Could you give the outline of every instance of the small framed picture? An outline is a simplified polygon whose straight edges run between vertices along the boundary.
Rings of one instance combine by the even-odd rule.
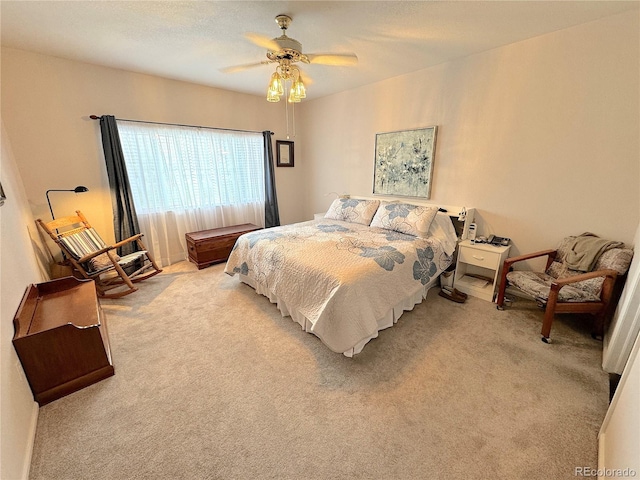
[[[294,141],[286,141],[276,140],[277,162],[277,167],[294,167]]]

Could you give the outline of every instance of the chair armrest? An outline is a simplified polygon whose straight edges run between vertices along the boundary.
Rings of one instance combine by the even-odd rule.
[[[554,309],[558,299],[559,291],[563,286],[597,277],[605,277],[603,283],[600,295],[601,300],[606,306],[612,298],[614,284],[618,275],[617,271],[609,269],[603,269],[582,274],[571,277],[555,280],[551,285],[547,307],[548,309],[550,304],[552,309]]]
[[[116,243],[111,246],[111,248],[117,248],[121,246],[125,245],[131,242],[136,241],[142,237],[144,235],[141,233],[135,235]]]
[[[547,270],[557,255],[557,250],[553,249],[541,251],[508,258],[504,260],[500,275],[498,295],[496,301],[498,309],[502,310],[505,297],[505,291],[507,284],[507,276],[513,264],[522,261],[545,256],[548,256],[546,269]]]
[[[617,271],[610,269],[606,269],[602,270],[594,271],[570,277],[563,278],[552,282],[552,289],[554,284],[558,286],[558,290],[564,286],[593,278],[604,277],[608,277],[614,280],[616,279],[618,274]]]
[[[86,255],[81,258],[77,260],[77,262],[82,263],[84,263],[102,254],[114,249],[114,247],[112,246],[108,246],[101,249]]]
[[[546,250],[533,253],[527,254],[522,255],[505,259],[504,264],[504,269],[508,269],[512,265],[518,262],[540,257],[545,256],[549,256],[551,261],[556,255],[558,250],[550,249],[551,250]]]

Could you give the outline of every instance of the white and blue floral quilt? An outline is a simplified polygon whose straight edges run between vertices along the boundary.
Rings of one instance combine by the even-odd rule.
[[[242,235],[237,241],[225,267],[225,272],[231,275],[239,274],[260,293],[276,301],[283,314],[290,315],[301,324],[300,316],[304,317],[307,330],[315,334],[333,351],[343,353],[367,339],[377,336],[379,320],[408,298],[415,298],[419,292],[425,292],[424,287],[450,264],[453,258],[444,252],[439,240],[434,238],[420,238],[390,230],[336,220],[324,219],[256,231]]]

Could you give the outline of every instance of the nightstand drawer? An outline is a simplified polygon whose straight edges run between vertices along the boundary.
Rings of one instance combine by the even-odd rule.
[[[483,250],[461,247],[459,253],[459,261],[480,267],[492,269],[497,269],[500,265],[501,256],[499,253],[489,252]]]

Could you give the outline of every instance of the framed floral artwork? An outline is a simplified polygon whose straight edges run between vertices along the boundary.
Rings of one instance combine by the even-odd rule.
[[[414,197],[430,199],[436,142],[437,126],[417,129],[376,134],[373,194]]]

